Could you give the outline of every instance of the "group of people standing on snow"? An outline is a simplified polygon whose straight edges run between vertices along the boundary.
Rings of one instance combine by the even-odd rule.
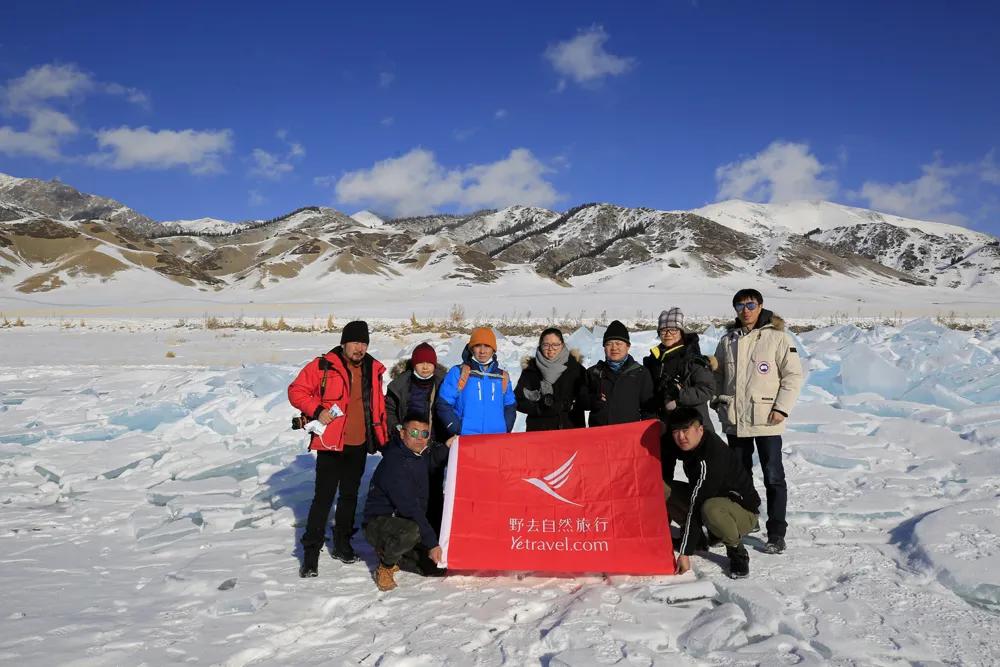
[[[751,477],[754,447],[762,466],[767,502],[767,554],[785,551],[787,491],[781,457],[781,433],[801,387],[802,373],[797,351],[780,318],[763,307],[764,297],[754,289],[743,289],[732,298],[736,316],[711,357],[701,354],[698,334],[688,330],[683,312],[677,307],[661,312],[657,330],[660,341],[639,364],[630,353],[631,341],[626,325],[615,319],[603,335],[604,358],[586,369],[578,352],[569,349],[559,328],[544,329],[534,355],[524,359],[516,386],[498,362],[496,337],[491,328],[474,328],[459,364],[445,370],[430,343],[421,343],[393,369],[390,384],[383,390],[384,366],[368,353],[368,324],[355,320],[344,327],[339,346],[306,364],[288,389],[289,400],[306,418],[323,425],[312,434],[310,448],[317,452],[315,492],[303,537],[302,577],[318,577],[318,561],[334,496],[339,495],[333,528],[333,556],[347,564],[358,560],[351,544],[359,488],[368,453],[383,453],[372,479],[364,514],[363,532],[380,559],[374,576],[380,591],[395,588],[394,574],[402,569],[428,576],[441,575],[439,537],[443,505],[444,469],[455,436],[511,432],[518,412],[526,414],[526,431],[542,431],[612,425],[656,418],[665,424],[661,458],[670,519],[680,527],[678,572],[690,570],[690,554],[722,542],[726,547],[732,577],[748,576],[750,557],[741,539],[757,528],[760,500]],[[715,408],[728,443],[715,434],[708,409]],[[676,462],[680,460],[688,482],[673,480]]]

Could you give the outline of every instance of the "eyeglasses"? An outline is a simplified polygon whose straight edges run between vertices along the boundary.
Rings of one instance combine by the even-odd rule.
[[[664,335],[675,335],[680,334],[681,330],[676,328],[665,328],[658,331],[661,336]]]
[[[563,343],[547,343],[540,345],[541,349],[551,350],[558,349],[563,347]]]
[[[424,439],[429,438],[430,434],[429,430],[410,429],[405,431],[413,438],[422,438]]]
[[[737,313],[741,312],[745,309],[750,312],[752,312],[757,309],[759,304],[751,300],[750,302],[734,304],[734,308]]]

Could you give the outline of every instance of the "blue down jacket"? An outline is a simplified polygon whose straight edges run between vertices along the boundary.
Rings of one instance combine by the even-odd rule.
[[[467,345],[463,352],[463,363],[450,368],[441,385],[435,410],[446,429],[445,439],[456,434],[465,435],[503,433],[512,431],[516,415],[516,401],[513,384],[509,379],[504,380],[504,372],[499,366],[495,356],[485,365],[478,363],[474,358]],[[466,376],[464,387],[460,388],[462,375]]]

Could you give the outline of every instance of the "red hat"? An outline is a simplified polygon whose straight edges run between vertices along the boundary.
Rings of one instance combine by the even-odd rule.
[[[419,363],[430,363],[436,365],[437,361],[436,353],[433,347],[429,344],[425,342],[415,347],[411,355],[411,365],[414,366]]]

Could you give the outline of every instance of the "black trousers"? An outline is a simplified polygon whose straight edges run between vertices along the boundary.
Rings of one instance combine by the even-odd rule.
[[[389,566],[400,564],[400,560],[419,561],[420,554],[418,548],[420,544],[420,530],[417,523],[409,519],[393,516],[379,516],[368,522],[365,528],[365,537],[377,553],[382,564]]]
[[[782,439],[780,435],[749,437],[742,438],[726,434],[729,446],[740,453],[745,468],[752,476],[752,459],[755,443],[762,470],[765,488],[768,519],[766,523],[768,537],[785,537],[787,528],[786,516],[787,498],[787,488],[782,459]]]
[[[306,528],[301,540],[305,549],[321,549],[325,540],[326,528],[331,508],[339,490],[333,530],[334,548],[347,546],[354,531],[354,521],[357,505],[360,482],[364,473],[367,457],[367,449],[364,445],[356,446],[345,446],[344,451],[317,451],[315,488]]]

